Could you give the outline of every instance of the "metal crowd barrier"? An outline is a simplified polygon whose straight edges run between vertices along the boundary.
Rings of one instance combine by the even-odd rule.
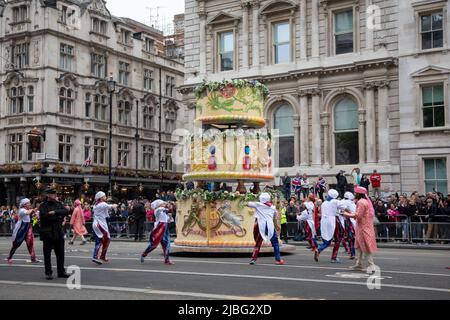
[[[375,233],[378,241],[387,242],[426,242],[430,241],[437,242],[450,242],[450,216],[437,215],[432,217],[431,221],[426,221],[425,216],[419,216],[409,217],[408,216],[396,216],[396,221],[382,222],[374,225]],[[136,224],[130,224],[126,221],[115,221],[109,223],[109,230],[112,238],[119,239],[134,239],[136,231]],[[304,230],[304,222],[288,222],[286,226],[286,232],[287,238],[296,241],[303,241],[305,237]],[[10,221],[5,222],[0,222],[0,237],[10,237],[13,232],[15,223]],[[154,226],[154,222],[145,222],[143,226],[143,234],[147,240]],[[67,239],[73,235],[70,225],[67,224],[64,228]],[[171,237],[176,237],[176,227],[174,222],[169,225]],[[93,236],[92,222],[87,222],[86,226],[88,233],[88,237]],[[38,227],[34,227],[34,232],[37,237],[39,234]]]

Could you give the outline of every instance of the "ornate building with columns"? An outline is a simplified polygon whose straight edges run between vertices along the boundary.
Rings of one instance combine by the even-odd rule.
[[[181,176],[182,167],[176,166],[172,159],[172,152],[178,142],[173,140],[172,133],[176,128],[184,127],[186,113],[176,88],[183,83],[184,73],[183,61],[166,58],[163,32],[132,20],[111,16],[104,0],[18,0],[0,1],[0,144],[3,151],[0,157],[0,204],[14,203],[17,195],[35,195],[37,180],[46,185],[55,182],[64,195],[79,196],[82,192],[91,195],[97,190],[108,191],[109,137],[109,102],[108,81],[111,75],[117,83],[112,99],[112,158],[114,190],[118,198],[134,197],[138,193],[147,195],[159,188],[161,183],[173,189]],[[28,142],[33,128],[42,135],[34,151]],[[159,143],[159,117],[161,105],[161,149]],[[164,172],[162,183],[159,171],[161,158]]]
[[[269,128],[278,130],[278,142],[275,148],[277,175],[307,173],[312,179],[323,174],[331,185],[336,183],[335,175],[342,169],[349,175],[353,168],[360,167],[363,174],[370,174],[375,170],[382,174],[384,191],[400,191],[400,126],[398,46],[398,29],[399,9],[397,0],[209,0],[186,0],[185,25],[185,82],[182,90],[186,105],[196,105],[192,89],[204,79],[218,81],[231,78],[258,79],[269,87],[271,94],[266,104],[265,113]],[[349,183],[354,182],[350,176]]]

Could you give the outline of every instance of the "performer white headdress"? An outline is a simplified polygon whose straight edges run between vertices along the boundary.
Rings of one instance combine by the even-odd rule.
[[[151,203],[151,206],[153,210],[157,209],[159,207],[163,204],[166,203],[162,200],[155,200],[155,201]]]
[[[24,207],[26,204],[31,203],[30,199],[26,198],[25,198],[21,200],[20,203],[20,208]]]
[[[95,200],[96,202],[100,200],[102,198],[106,196],[107,195],[103,192],[102,191],[98,192],[95,196]]]
[[[347,192],[344,194],[344,198],[350,200],[354,200],[355,197],[354,196],[351,192]]]
[[[329,196],[333,199],[334,199],[338,198],[339,194],[338,191],[337,191],[334,189],[330,189],[328,192],[328,196]]]

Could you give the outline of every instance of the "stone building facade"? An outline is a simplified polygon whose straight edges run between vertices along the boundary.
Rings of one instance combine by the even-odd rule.
[[[420,194],[434,189],[445,194],[450,191],[449,181],[450,173],[450,91],[449,87],[450,67],[450,1],[427,0],[429,1],[399,1],[399,9],[402,13],[399,17],[399,64],[400,102],[401,117],[400,124],[400,134],[401,184],[403,191],[408,192],[417,190]]]
[[[323,174],[331,185],[336,183],[335,175],[342,169],[348,174],[356,167],[361,168],[362,173],[369,174],[376,170],[383,175],[383,191],[400,191],[400,115],[399,92],[399,8],[398,1],[372,0],[259,0],[249,1],[227,0],[186,0],[185,25],[185,82],[183,88],[185,103],[189,106],[196,105],[192,89],[204,79],[220,81],[224,78],[237,78],[258,79],[269,87],[271,95],[266,104],[265,115],[270,128],[279,130],[279,144],[275,147],[278,167],[276,175],[306,173],[312,178]]]
[[[112,143],[112,163],[115,173],[114,179],[124,198],[134,194],[138,185],[142,184],[141,190],[148,192],[159,187],[159,152],[164,160],[165,183],[174,186],[182,169],[172,162],[171,153],[176,144],[171,134],[176,128],[184,126],[186,111],[175,88],[183,83],[184,69],[182,61],[169,59],[164,56],[164,37],[162,32],[129,19],[113,17],[102,0],[51,0],[14,0],[0,3],[0,143],[3,151],[0,157],[2,203],[13,201],[16,194],[34,194],[34,179],[39,178],[45,184],[57,182],[68,195],[79,195],[83,186],[90,185],[89,194],[99,189],[107,190],[108,175],[104,170],[108,168],[109,132],[109,95],[106,82],[111,76],[117,82],[112,101],[113,138]],[[39,152],[32,152],[28,143],[29,133],[34,127],[46,135]],[[159,109],[161,105],[161,131],[162,149],[159,148]],[[44,172],[34,166],[41,161],[49,167]],[[82,165],[86,163],[91,165],[87,168]]]

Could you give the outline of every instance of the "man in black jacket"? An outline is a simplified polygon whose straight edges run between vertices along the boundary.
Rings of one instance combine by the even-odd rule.
[[[64,242],[63,221],[65,216],[69,215],[69,210],[61,202],[57,201],[57,195],[56,190],[50,188],[46,189],[47,199],[39,206],[40,222],[40,238],[43,243],[43,247],[45,270],[46,280],[53,280],[52,272],[51,257],[51,251],[54,249],[57,261],[57,272],[59,278],[68,278],[69,276],[66,272],[64,266]]]
[[[347,185],[348,183],[346,178],[344,175],[345,172],[341,170],[336,176],[337,182],[337,190],[339,193],[340,198],[343,199],[345,194]]]
[[[146,211],[143,203],[143,199],[139,198],[137,203],[133,206],[132,212],[135,222],[135,241],[142,240],[144,240],[144,227],[146,215]]]

